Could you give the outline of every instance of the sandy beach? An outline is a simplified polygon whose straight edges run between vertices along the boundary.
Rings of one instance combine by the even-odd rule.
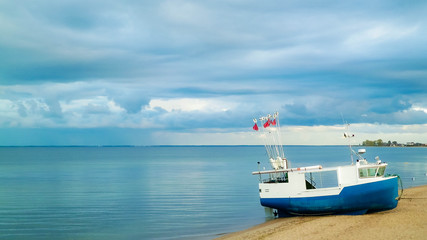
[[[396,208],[392,210],[356,216],[340,215],[308,217],[298,217],[284,218],[272,220],[243,231],[228,234],[218,238],[222,240],[247,239],[324,239],[427,239],[427,186],[422,186],[404,190],[402,197]]]

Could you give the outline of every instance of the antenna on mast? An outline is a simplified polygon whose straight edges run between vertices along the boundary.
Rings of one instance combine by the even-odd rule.
[[[354,134],[349,134],[349,128],[350,124],[345,121],[343,115],[341,111],[341,115],[343,123],[345,127],[344,138],[348,139],[348,144],[350,152],[350,153],[352,164],[353,166],[354,162],[353,155],[354,151],[353,151],[350,138],[354,137]]]

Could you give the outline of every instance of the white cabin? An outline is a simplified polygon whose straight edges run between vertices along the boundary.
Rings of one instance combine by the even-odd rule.
[[[260,180],[259,189],[261,198],[303,197],[336,195],[340,193],[343,187],[365,183],[379,181],[384,178],[384,175],[387,164],[385,163],[370,164],[365,161],[362,163],[358,163],[355,165],[342,166],[330,168],[323,168],[320,165],[303,168],[297,168],[274,170],[253,172],[252,175],[260,175]],[[261,175],[269,176],[263,179]]]

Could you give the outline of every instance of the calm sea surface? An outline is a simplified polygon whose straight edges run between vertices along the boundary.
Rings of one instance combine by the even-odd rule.
[[[252,176],[250,172],[258,170],[257,161],[267,164],[267,159],[264,148],[259,146],[231,147],[0,147],[0,239],[211,239],[225,233],[241,230],[268,220],[265,216],[264,209],[259,205],[257,176]],[[372,148],[367,148],[366,158],[372,162],[377,154],[382,160],[389,163],[387,173],[397,173],[402,177],[404,188],[427,184],[427,148]],[[320,164],[329,167],[351,163],[348,146],[291,146],[284,149],[292,167],[297,167]]]

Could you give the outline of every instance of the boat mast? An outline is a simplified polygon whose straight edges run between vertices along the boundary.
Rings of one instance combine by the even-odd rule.
[[[348,144],[351,158],[352,164],[353,166],[354,162],[354,157],[353,159],[354,150],[352,148],[351,142],[350,138],[354,137],[354,134],[349,135],[351,134],[347,133],[349,132],[349,128],[350,124],[345,121],[343,115],[341,111],[341,115],[343,123],[345,127],[344,136],[344,138],[348,139]]]
[[[258,127],[257,123],[257,119],[254,119],[255,126],[252,128],[257,131],[261,128],[261,133],[262,133],[261,137],[263,140],[266,151],[271,164],[274,169],[287,169],[289,166],[284,154],[283,146],[281,142],[280,128],[279,117],[278,119],[279,113],[277,112],[272,115],[270,114],[259,118],[260,126]]]
[[[354,151],[352,148],[351,141],[350,139],[354,137],[354,134],[349,134],[348,132],[350,124],[349,125],[346,121],[345,123],[345,127],[344,138],[348,139],[348,144],[350,152],[351,159],[352,163],[353,166],[354,164],[354,160],[353,156],[355,152]]]

